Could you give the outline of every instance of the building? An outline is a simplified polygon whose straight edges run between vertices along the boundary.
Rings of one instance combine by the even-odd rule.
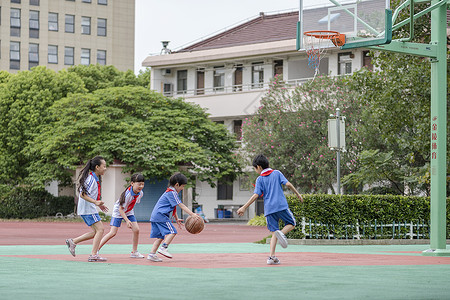
[[[288,86],[294,87],[314,77],[315,71],[308,67],[308,59],[305,51],[296,51],[296,44],[298,11],[272,14],[262,13],[250,20],[177,51],[162,51],[163,55],[149,56],[143,61],[142,66],[151,67],[151,88],[168,96],[183,97],[186,101],[198,104],[206,109],[213,121],[222,123],[232,132],[236,133],[236,142],[239,143],[242,121],[247,117],[255,113],[261,98],[269,87],[270,80],[277,74],[282,75]],[[195,201],[200,205],[208,218],[237,217],[235,211],[249,199],[253,192],[247,183],[248,179],[244,176],[230,185],[219,182],[214,188],[203,182],[196,181]],[[350,74],[364,66],[371,67],[368,51],[361,49],[343,51],[336,47],[327,49],[327,54],[321,59],[319,70],[321,74],[341,75]],[[315,8],[304,11],[304,18],[315,18],[326,14],[325,8]],[[263,202],[259,200],[249,208],[247,218],[263,213]],[[305,30],[320,29],[324,28],[305,28]]]
[[[87,65],[91,64],[112,65],[122,71],[134,69],[134,50],[135,0],[110,1],[104,0],[5,0],[0,3],[0,70],[15,72],[22,70],[27,70],[38,65],[44,65],[56,71],[78,64]]]

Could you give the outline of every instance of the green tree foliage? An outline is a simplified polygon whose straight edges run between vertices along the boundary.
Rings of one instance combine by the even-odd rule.
[[[235,176],[240,170],[233,151],[236,146],[235,139],[224,127],[209,120],[207,115],[200,107],[187,103],[180,99],[171,99],[142,87],[112,87],[85,94],[73,94],[54,103],[49,110],[53,118],[52,122],[43,125],[32,146],[33,153],[41,158],[33,162],[29,169],[31,181],[42,183],[56,178],[65,182],[69,181],[71,169],[98,154],[104,156],[110,163],[114,158],[127,165],[123,171],[134,172],[138,171],[148,178],[166,178],[179,169],[180,165],[189,166],[193,172],[198,172],[198,179],[206,181],[213,185],[217,179],[225,175]]]
[[[315,192],[333,190],[332,184],[336,178],[336,153],[330,150],[328,146],[328,129],[327,120],[339,107],[342,115],[347,117],[346,122],[346,145],[348,152],[342,154],[341,166],[343,174],[348,174],[354,169],[356,156],[359,152],[360,143],[358,142],[356,133],[358,129],[360,105],[355,91],[349,88],[349,83],[345,77],[319,77],[292,90],[286,88],[281,78],[276,77],[272,83],[270,90],[261,101],[261,105],[255,115],[243,121],[243,141],[247,148],[250,160],[255,154],[262,153],[269,158],[272,167],[281,170],[290,182],[304,191]]]
[[[27,169],[32,161],[36,159],[30,152],[28,146],[38,132],[41,124],[50,122],[50,118],[48,109],[53,103],[56,100],[66,96],[71,93],[81,93],[85,92],[81,81],[77,75],[63,71],[56,73],[43,67],[37,67],[30,71],[19,72],[17,75],[9,75],[1,74],[0,97],[0,182],[5,183],[21,183],[28,175]]]

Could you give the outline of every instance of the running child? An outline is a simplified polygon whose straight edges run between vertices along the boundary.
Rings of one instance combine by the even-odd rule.
[[[178,193],[183,190],[187,182],[187,177],[179,172],[170,177],[169,182],[169,186],[162,196],[160,197],[153,210],[150,218],[151,226],[151,233],[150,238],[156,238],[147,259],[154,262],[161,262],[162,260],[156,254],[156,252],[168,258],[172,258],[172,256],[167,249],[177,233],[177,231],[170,219],[170,215],[176,208],[178,206],[187,214],[194,217],[200,218],[200,216],[196,215],[187,207],[182,203],[178,196]],[[182,220],[177,217],[176,213],[172,213],[179,227],[181,228]]]
[[[272,234],[270,245],[270,254],[266,264],[280,264],[279,260],[275,255],[276,244],[277,240],[284,249],[289,244],[285,235],[290,231],[294,229],[296,225],[296,221],[288,206],[286,198],[283,191],[282,185],[288,187],[303,203],[303,198],[291,183],[285,177],[280,171],[269,168],[269,161],[264,155],[260,154],[255,157],[252,164],[255,170],[261,176],[257,177],[254,193],[245,205],[238,209],[237,213],[242,216],[248,207],[263,194],[264,202],[264,211],[267,223],[267,227]],[[285,225],[283,229],[279,230],[279,220],[283,221]]]
[[[77,186],[79,193],[77,212],[88,226],[91,227],[92,231],[75,238],[66,240],[66,244],[68,247],[71,254],[75,257],[75,248],[78,243],[91,239],[93,240],[92,252],[88,259],[89,262],[99,262],[106,261],[107,259],[99,256],[98,253],[99,245],[104,232],[104,227],[97,210],[97,206],[104,212],[108,212],[108,209],[101,200],[101,190],[100,179],[106,170],[106,163],[103,157],[97,156],[88,161],[82,170],[78,178]]]
[[[130,256],[132,258],[144,258],[144,256],[137,251],[139,236],[139,227],[134,212],[134,208],[135,204],[140,202],[140,200],[143,196],[143,192],[145,177],[140,174],[133,174],[131,177],[131,183],[122,193],[114,206],[110,226],[110,232],[103,237],[99,245],[99,249],[117,234],[118,230],[121,225],[122,221],[125,221],[128,228],[132,230],[133,236],[133,244]]]

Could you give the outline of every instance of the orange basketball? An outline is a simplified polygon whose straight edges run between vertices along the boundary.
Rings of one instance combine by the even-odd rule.
[[[204,228],[204,223],[203,219],[199,217],[194,217],[190,216],[186,219],[185,223],[185,227],[188,232],[192,234],[197,234],[201,232]]]

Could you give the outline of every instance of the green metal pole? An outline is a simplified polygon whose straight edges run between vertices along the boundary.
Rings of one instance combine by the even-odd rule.
[[[446,249],[446,171],[447,165],[446,161],[447,117],[447,85],[446,26],[446,5],[442,5],[438,8],[434,9],[431,13],[431,43],[437,45],[437,54],[436,59],[432,59],[431,64],[431,218],[430,249],[424,251],[423,254],[433,256],[450,256],[450,251]],[[432,5],[440,1],[433,0]]]

